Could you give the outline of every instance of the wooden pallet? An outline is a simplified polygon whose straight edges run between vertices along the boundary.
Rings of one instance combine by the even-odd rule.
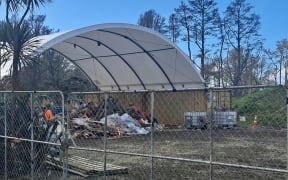
[[[109,164],[106,164],[106,170],[104,175],[104,163],[102,162],[96,161],[81,157],[77,156],[70,156],[72,157],[68,157],[68,159],[67,170],[72,173],[77,174],[84,177],[93,176],[101,176],[105,175],[107,176],[121,174],[128,174],[128,168],[126,167]],[[58,157],[50,158],[52,157],[48,156],[46,162],[47,163],[58,168],[63,168],[63,164]]]

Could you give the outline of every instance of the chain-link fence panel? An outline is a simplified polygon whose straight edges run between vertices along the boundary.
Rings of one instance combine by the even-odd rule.
[[[209,179],[210,175],[209,159],[210,155],[210,134],[208,129],[207,108],[207,94],[205,90],[189,90],[191,91],[169,92],[155,92],[155,100],[154,107],[155,117],[157,120],[157,125],[155,129],[153,141],[153,154],[158,158],[155,158],[155,163],[153,172],[155,179],[161,179],[164,169],[168,172],[166,178],[177,179],[177,177],[184,179],[190,178],[191,179]],[[170,168],[170,172],[166,170]]]
[[[104,177],[115,178],[123,177],[128,178],[137,174],[135,177],[145,177],[142,171],[138,171],[142,169],[150,170],[148,163],[143,163],[149,160],[150,149],[149,123],[147,119],[149,115],[149,107],[150,97],[145,93],[74,93],[69,96],[70,107],[69,126],[71,134],[74,139],[76,146],[69,149],[69,154],[74,158],[84,158],[83,161],[87,161],[89,168],[85,170],[77,167],[77,171],[82,172],[90,177],[99,176],[98,178]],[[91,151],[88,153],[82,153],[81,150]],[[98,164],[96,170],[94,163]],[[73,162],[68,160],[68,165]],[[139,161],[138,159],[144,159]]]
[[[287,122],[286,93],[283,87],[235,87],[222,89],[217,88],[172,92],[140,92],[106,93],[74,93],[69,96],[68,127],[75,144],[69,148],[68,164],[69,178],[73,179],[72,173],[78,178],[97,179],[274,179],[287,179]]]
[[[64,128],[64,101],[62,93],[58,92],[7,92],[0,92],[1,98],[1,127],[0,132],[1,148],[0,158],[3,159],[1,166],[1,179],[36,179],[42,177],[49,177],[52,169],[46,161],[49,157],[60,153],[60,138],[62,135]],[[53,120],[49,121],[45,120],[45,113],[48,106],[51,111],[51,119],[53,115]],[[53,177],[62,177],[64,173],[53,173]]]
[[[287,172],[269,171],[265,171],[257,169],[253,169],[242,167],[243,168],[237,167],[230,167],[226,165],[227,166],[220,165],[222,166],[214,165],[213,167],[213,171],[214,171],[213,175],[213,179],[218,180],[229,180],[233,179],[246,180],[244,179],[251,180],[277,180],[286,180],[287,178]]]
[[[287,119],[286,96],[285,88],[281,87],[243,87],[239,88],[235,87],[230,89],[231,105],[224,108],[221,104],[216,102],[222,90],[216,89],[212,89],[210,92],[211,107],[210,112],[213,125],[212,134],[212,158],[215,164],[222,164],[221,171],[228,174],[225,176],[220,175],[219,167],[214,169],[216,179],[234,179],[237,177],[252,179],[285,179],[287,168]]]
[[[174,179],[178,177],[187,177],[202,178],[206,176],[210,168],[208,162],[210,155],[209,131],[207,129],[207,119],[205,115],[203,120],[203,126],[196,127],[195,131],[188,127],[184,127],[184,113],[194,111],[205,112],[207,108],[207,95],[205,91],[198,90],[189,92],[152,92],[106,93],[73,93],[69,99],[71,109],[70,111],[69,125],[72,137],[75,137],[76,147],[70,148],[69,153],[73,158],[79,156],[88,161],[92,167],[92,162],[96,159],[103,166],[97,171],[85,171],[84,175],[89,173],[89,177],[104,174],[104,167],[119,166],[120,171],[108,170],[105,175],[112,174],[109,178],[118,178],[138,179]],[[190,166],[198,166],[198,168],[187,170]],[[200,166],[205,168],[205,170],[199,171]],[[169,172],[162,173],[170,168]],[[88,153],[82,153],[85,149]],[[199,166],[199,162],[204,164]],[[180,164],[185,165],[181,167]]]

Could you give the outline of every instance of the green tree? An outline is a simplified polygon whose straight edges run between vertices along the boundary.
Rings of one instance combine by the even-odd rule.
[[[216,32],[219,32],[216,34],[217,38],[217,42],[215,43],[213,48],[217,49],[215,53],[219,55],[216,55],[215,62],[218,66],[218,76],[216,76],[218,80],[218,84],[219,88],[220,86],[224,87],[225,85],[224,86],[223,61],[223,54],[225,50],[225,46],[227,51],[228,51],[226,39],[226,35],[224,27],[224,21],[220,16],[219,14],[215,17],[216,25]]]
[[[191,46],[191,30],[192,28],[190,24],[191,24],[192,17],[190,11],[190,9],[187,4],[185,4],[182,0],[181,3],[178,8],[175,8],[175,14],[177,22],[181,25],[182,28],[180,28],[182,33],[181,34],[182,40],[185,42],[187,42],[187,46],[188,54],[189,57],[192,61],[195,65],[195,63],[192,59]]]
[[[33,31],[27,19],[29,13],[33,12],[34,8],[44,5],[48,0],[8,0],[4,1],[1,1],[1,6],[4,5],[5,13],[5,21],[0,22],[1,26],[0,31],[1,53],[4,52],[4,56],[1,59],[1,65],[9,62],[7,61],[12,61],[11,69],[12,71],[12,90],[20,90],[19,73],[24,64],[29,64],[29,59],[28,55],[32,52],[39,42],[38,40],[32,39],[34,36]],[[30,115],[31,109],[29,105],[29,95],[12,94],[7,99],[7,116],[7,133],[10,136],[25,138],[30,138],[29,127],[32,120]],[[8,175],[11,176],[21,176],[22,174],[26,174],[30,172],[29,167],[28,169],[30,163],[28,159],[30,154],[29,151],[25,151],[29,148],[29,142],[15,143],[17,144],[8,143],[6,147],[1,149],[7,149]],[[0,132],[4,132],[4,126],[1,124]],[[2,173],[4,173],[4,168],[0,168]],[[36,158],[34,164],[38,164]],[[1,152],[0,155],[4,156]]]
[[[192,37],[197,47],[199,48],[200,52],[199,56],[201,60],[201,64],[200,69],[202,77],[205,79],[205,73],[207,73],[205,69],[205,58],[208,51],[207,45],[207,41],[208,37],[213,36],[214,36],[213,32],[214,32],[217,26],[216,26],[218,14],[218,10],[216,7],[216,3],[212,0],[189,0],[190,9],[191,17],[192,17],[191,22],[192,30],[191,28],[192,33]]]
[[[81,91],[87,91],[98,90],[95,87],[81,71],[80,69],[75,66],[61,55],[56,52],[52,50],[48,50],[43,53],[35,58],[31,63],[20,71],[21,76],[20,77],[21,82],[23,86],[23,90],[60,90],[64,92]]]
[[[33,36],[46,35],[56,32],[60,31],[58,30],[54,31],[56,30],[50,28],[44,24],[46,17],[45,15],[37,15],[31,14],[33,15],[29,16],[28,20],[27,20],[31,28]]]
[[[277,54],[278,59],[279,57],[278,63],[279,61],[279,73],[280,77],[279,78],[280,82],[278,83],[282,84],[282,71],[284,68],[285,85],[287,85],[287,80],[288,62],[288,40],[285,38],[276,42],[277,50],[276,49]]]
[[[267,79],[268,83],[270,83],[269,81],[273,82],[273,84],[277,85],[277,76],[279,69],[277,59],[276,60],[277,55],[276,51],[272,51],[271,49],[264,49],[263,52],[263,58],[265,59],[265,63],[266,61],[268,67],[264,73],[264,77]],[[272,79],[274,80],[269,80]]]
[[[27,16],[37,8],[44,5],[46,3],[51,2],[51,0],[5,0],[7,1],[2,1],[1,5],[5,5],[5,27],[4,31],[5,36],[1,37],[0,41],[4,43],[6,48],[7,49],[3,50],[10,54],[10,56],[12,59],[12,90],[18,90],[19,80],[19,76],[18,76],[22,61],[26,61],[28,59],[26,56],[29,51],[33,51],[36,45],[37,47],[38,41],[36,40],[31,40],[34,35],[31,30],[31,28],[26,20]],[[0,63],[5,63],[4,61]]]
[[[227,35],[227,39],[232,48],[237,52],[236,57],[236,61],[234,61],[232,65],[234,66],[233,71],[231,76],[232,80],[232,85],[237,86],[241,81],[242,76],[247,68],[252,53],[259,44],[259,36],[258,31],[260,27],[260,17],[256,14],[251,12],[253,8],[249,3],[246,3],[246,0],[233,0],[227,8],[225,12],[225,30]]]
[[[147,11],[140,15],[140,18],[138,20],[138,25],[144,26],[145,27],[150,28],[160,33],[165,35],[167,32],[167,28],[165,22],[166,21],[165,17],[162,16],[153,9],[151,9]]]
[[[170,34],[170,39],[171,39],[173,43],[177,43],[177,39],[179,38],[180,34],[180,26],[176,18],[177,18],[175,14],[176,13],[171,14],[169,17],[168,26],[168,32],[166,32]]]

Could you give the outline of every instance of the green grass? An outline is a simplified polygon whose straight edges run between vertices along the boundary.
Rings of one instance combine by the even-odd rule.
[[[257,115],[257,122],[258,126],[261,126],[277,128],[285,128],[287,123],[286,95],[284,88],[281,87],[277,88],[269,88],[255,91],[248,95],[241,97],[233,98],[232,103],[232,109],[237,112],[238,116],[246,116],[246,122],[242,122],[238,121],[238,125],[253,125],[254,116]]]

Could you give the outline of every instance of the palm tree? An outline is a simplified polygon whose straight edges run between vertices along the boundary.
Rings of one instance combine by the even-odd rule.
[[[28,23],[25,19],[26,19],[30,11],[32,14],[34,9],[44,5],[46,3],[51,2],[51,0],[7,0],[3,1],[0,0],[0,5],[5,5],[5,19],[6,21],[4,27],[4,35],[0,41],[3,44],[2,48],[6,48],[4,51],[8,54],[11,59],[4,59],[2,63],[6,63],[7,61],[12,59],[12,90],[19,90],[18,74],[21,67],[21,63],[28,59],[25,55],[26,55],[37,45],[38,41],[36,40],[30,40],[33,36],[32,32]]]
[[[41,5],[43,5],[47,2],[51,2],[51,0],[0,0],[0,5],[5,7],[5,21],[0,22],[0,35],[1,65],[6,63],[12,60],[11,71],[12,69],[12,90],[19,90],[20,86],[18,81],[19,71],[22,65],[28,62],[28,54],[33,51],[39,40],[30,40],[34,35],[30,25],[26,18],[33,10]],[[28,138],[29,133],[28,130],[31,109],[27,104],[30,99],[26,96],[19,97],[12,94],[10,102],[8,99],[7,112],[7,119],[9,130],[8,134],[12,136]],[[7,148],[9,153],[7,154],[8,170],[9,175],[16,176],[28,173],[30,169],[27,169],[29,161],[26,159],[30,156],[27,150],[29,146],[28,142],[18,143],[17,147],[8,144]],[[4,172],[4,168],[1,168],[0,175]],[[0,131],[3,131],[3,126],[1,126]],[[18,118],[17,114],[22,114]],[[2,146],[0,150],[4,149]],[[4,155],[1,152],[0,155]]]

